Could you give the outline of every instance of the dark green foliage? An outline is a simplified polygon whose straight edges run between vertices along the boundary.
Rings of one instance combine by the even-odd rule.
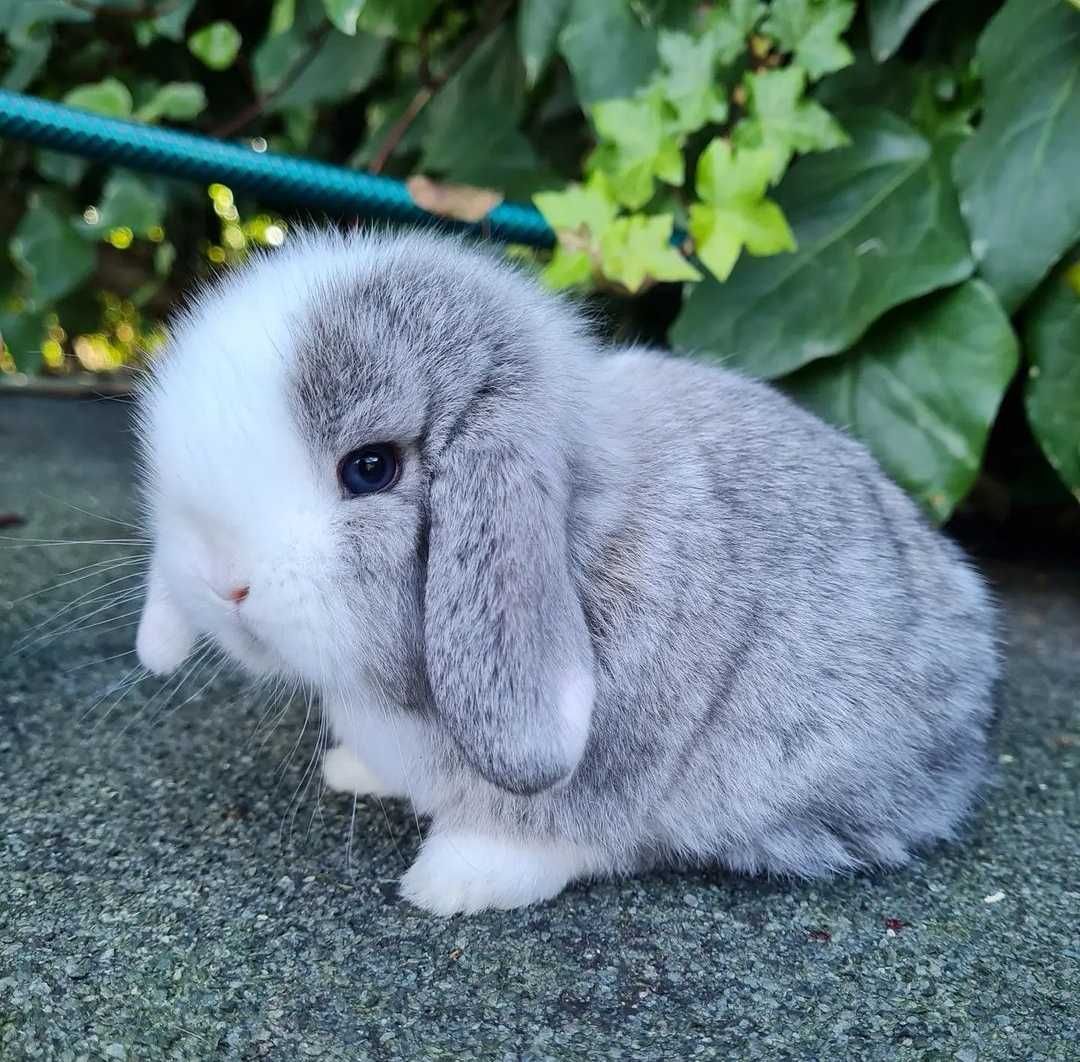
[[[553,258],[522,252],[552,286],[599,290],[627,329],[657,333],[656,306],[674,347],[777,381],[800,401],[860,436],[937,520],[947,518],[984,470],[988,440],[1022,428],[1025,438],[1009,452],[1043,453],[1061,481],[1080,498],[1080,61],[1080,0],[474,0],[277,0],[271,5],[226,5],[198,0],[0,0],[0,83],[8,87],[136,121],[180,124],[195,131],[403,177],[417,174],[537,201],[560,238]],[[113,369],[133,360],[195,275],[288,237],[272,210],[289,204],[238,202],[220,185],[207,191],[8,142],[0,146],[2,370],[27,372]],[[1029,455],[1019,477],[1041,478]]]

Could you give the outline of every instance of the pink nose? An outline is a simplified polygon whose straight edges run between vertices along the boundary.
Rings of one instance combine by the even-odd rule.
[[[238,604],[242,602],[249,596],[250,590],[250,586],[246,585],[239,585],[231,587],[224,591],[218,590],[214,591],[224,600]]]

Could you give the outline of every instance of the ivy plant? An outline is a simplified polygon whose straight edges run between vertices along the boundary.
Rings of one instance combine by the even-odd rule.
[[[1059,482],[1051,501],[1080,495],[1080,8],[1078,0],[348,0],[288,0],[224,7],[209,0],[0,0],[0,84],[113,117],[174,125],[267,151],[302,154],[403,179],[422,201],[471,216],[503,198],[533,201],[557,235],[551,253],[510,249],[549,286],[602,304],[675,351],[773,381],[798,401],[860,438],[935,520],[946,520],[982,479],[1030,498],[1034,483]],[[126,171],[13,142],[1,143],[0,379],[126,370],[152,355],[180,293],[198,276],[289,240],[289,206]],[[1032,455],[1020,469],[995,457],[1002,449]]]

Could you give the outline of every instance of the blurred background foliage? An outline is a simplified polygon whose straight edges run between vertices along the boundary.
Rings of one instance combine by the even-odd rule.
[[[510,248],[552,287],[579,289],[603,304],[615,335],[667,344],[776,382],[806,406],[864,438],[887,470],[940,521],[965,500],[999,516],[1036,512],[1073,527],[1080,497],[1080,0],[475,0],[288,0],[224,5],[207,0],[0,0],[0,79],[5,86],[115,117],[179,126],[264,151],[287,152],[404,178],[441,210],[486,209],[500,198],[533,199],[558,235],[553,254]],[[1,145],[0,376],[10,384],[51,377],[123,380],[165,341],[169,311],[195,278],[286,242],[297,217],[283,204],[238,199],[222,184],[205,187],[119,170],[10,141]]]

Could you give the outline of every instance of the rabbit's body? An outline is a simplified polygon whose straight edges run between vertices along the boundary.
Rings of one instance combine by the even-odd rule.
[[[327,762],[331,784],[410,798],[434,830],[403,886],[410,899],[442,912],[526,903],[552,895],[577,876],[631,871],[664,861],[718,861],[737,870],[803,875],[905,861],[916,847],[953,835],[986,772],[986,731],[997,664],[991,603],[978,577],[854,441],[804,412],[771,388],[711,367],[640,351],[601,351],[562,305],[510,271],[454,245],[418,239],[378,242],[323,237],[224,286],[188,320],[149,400],[145,427],[152,513],[158,522],[160,598],[148,608],[143,650],[159,628],[207,628],[256,669],[294,672],[320,688],[335,734],[355,760]],[[287,588],[301,616],[318,615],[314,599],[331,600],[317,633],[279,630],[257,601],[259,560],[240,560],[252,599],[236,606],[236,622],[258,636],[259,652],[244,656],[228,613],[216,618],[177,585],[186,563],[169,527],[170,420],[182,397],[198,402],[197,370],[217,302],[254,321],[276,283],[283,306],[268,309],[286,432],[295,436],[277,463],[313,467],[314,483],[296,488],[282,527],[299,514],[335,538]],[[332,474],[342,453],[377,439],[401,445],[401,478],[384,494],[342,499]],[[215,447],[244,451],[256,428],[211,429]],[[259,354],[239,351],[235,401],[243,398]],[[248,544],[246,552],[273,560],[281,545]],[[244,516],[226,512],[209,519],[236,527]],[[255,334],[237,345],[264,351]]]

